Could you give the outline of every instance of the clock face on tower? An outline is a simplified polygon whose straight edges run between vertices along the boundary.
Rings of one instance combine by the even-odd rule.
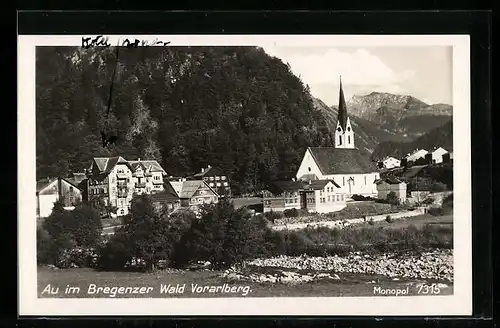
[[[338,129],[337,127],[337,131],[340,132],[341,130],[340,126]]]

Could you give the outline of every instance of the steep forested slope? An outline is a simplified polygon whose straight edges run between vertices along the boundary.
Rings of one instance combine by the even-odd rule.
[[[371,158],[374,160],[378,160],[386,156],[392,156],[397,158],[401,158],[408,153],[416,149],[424,149],[429,150],[435,147],[442,147],[449,151],[453,149],[453,127],[451,120],[439,127],[434,129],[411,142],[383,142],[379,144],[372,154]]]
[[[114,47],[83,50],[76,47],[38,47],[37,52],[36,80],[37,142],[37,178],[66,174],[83,170],[94,156],[120,155],[127,159],[144,158],[159,160],[167,172],[175,176],[193,173],[208,164],[219,166],[228,171],[234,181],[245,190],[257,189],[269,180],[293,177],[307,146],[322,146],[332,144],[324,118],[314,107],[309,91],[281,60],[269,57],[262,49],[250,47],[145,47],[133,49],[120,48],[117,61]],[[106,148],[101,143],[101,131],[118,137],[116,143]]]

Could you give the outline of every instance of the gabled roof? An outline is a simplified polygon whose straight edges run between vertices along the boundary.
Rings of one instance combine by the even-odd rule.
[[[331,182],[332,184],[338,188],[340,188],[340,184],[339,186],[335,181],[329,179],[325,179],[323,180],[313,180],[309,183],[304,186],[305,189],[322,190],[327,184]]]
[[[304,184],[304,182],[294,181],[275,181],[270,183],[268,187],[269,191],[273,193],[280,194],[284,192],[290,192],[297,191],[303,188]]]
[[[167,173],[166,172],[156,160],[139,160],[135,161],[129,161],[129,162],[131,166],[134,170],[136,169],[138,165],[142,165],[143,167],[151,172],[162,172],[162,174],[166,175]]]
[[[36,192],[40,192],[44,189],[48,187],[48,186],[59,179],[55,178],[48,178],[46,179],[45,179],[37,181],[36,186]]]
[[[95,157],[93,160],[97,167],[98,167],[99,171],[98,173],[105,174],[106,174],[110,173],[113,168],[118,164],[125,164],[129,166],[130,167],[129,163],[122,157],[121,156],[118,156],[114,157]]]
[[[78,183],[76,183],[69,178],[61,178],[61,180],[63,180],[75,188],[79,189],[81,192],[82,190],[78,185]]]
[[[153,202],[167,203],[174,202],[179,200],[179,198],[175,193],[171,192],[161,192],[159,193],[154,193],[150,195],[151,198]]]
[[[214,167],[210,166],[206,168],[201,169],[203,170],[203,172],[199,172],[193,175],[193,177],[196,177],[201,178],[205,176],[212,176],[221,175],[225,175],[225,173],[218,167]]]
[[[390,185],[397,184],[404,183],[404,182],[397,178],[393,176],[388,176],[388,177],[381,179],[374,180],[377,185],[382,183],[383,182],[387,183],[388,184],[392,184]]]
[[[369,159],[369,155],[358,149],[348,149],[329,147],[309,147],[308,149],[323,175],[338,174],[357,174],[377,172],[378,170],[375,164]]]
[[[388,160],[392,160],[390,159],[395,160],[400,161],[400,160],[392,156],[387,156],[383,158],[379,161],[383,161],[381,162]]]
[[[180,199],[181,198],[191,198],[198,189],[203,185],[204,185],[210,190],[217,196],[219,195],[207,184],[202,180],[187,180],[185,181],[171,181],[169,182],[172,187]]]

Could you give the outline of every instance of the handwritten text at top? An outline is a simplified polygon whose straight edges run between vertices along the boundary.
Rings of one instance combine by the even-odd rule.
[[[157,39],[151,40],[142,40],[136,39],[132,40],[126,38],[118,41],[117,46],[120,46],[129,48],[133,48],[155,46],[165,46],[171,43],[170,41],[162,41]],[[109,37],[105,37],[101,35],[96,37],[82,37],[82,48],[87,49],[94,47],[110,47],[111,45],[110,40],[109,42]]]

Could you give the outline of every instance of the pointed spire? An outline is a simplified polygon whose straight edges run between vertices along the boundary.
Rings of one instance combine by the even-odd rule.
[[[342,129],[344,133],[346,128],[347,122],[347,110],[342,87],[341,75],[340,78],[340,91],[339,96],[338,117],[338,121],[340,124],[342,128]]]

